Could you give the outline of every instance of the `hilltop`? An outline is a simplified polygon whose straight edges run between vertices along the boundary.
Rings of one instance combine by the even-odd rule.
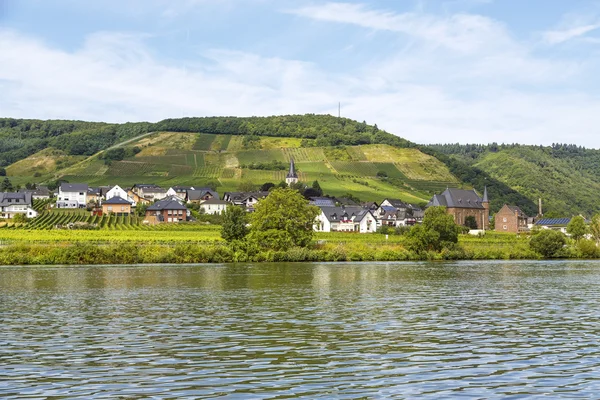
[[[114,124],[76,121],[52,121],[0,119],[0,166],[4,166],[14,184],[53,182],[60,178],[72,182],[87,182],[93,185],[114,184],[128,185],[143,182],[152,182],[162,185],[187,184],[211,186],[222,192],[235,190],[245,183],[258,185],[268,182],[279,183],[285,176],[285,166],[292,157],[296,162],[302,180],[308,183],[318,180],[325,193],[338,196],[349,194],[364,201],[396,198],[415,203],[422,203],[447,187],[474,187],[480,190],[487,184],[492,200],[492,209],[498,209],[505,201],[530,210],[536,206],[531,200],[480,170],[379,129],[376,125],[325,115],[311,114],[267,117],[217,117],[170,119],[154,123],[136,123]]]

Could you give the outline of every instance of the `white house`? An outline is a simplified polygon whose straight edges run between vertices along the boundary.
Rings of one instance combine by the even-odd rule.
[[[105,194],[105,200],[108,200],[114,197],[119,197],[126,200],[134,207],[136,206],[136,202],[128,195],[127,191],[126,191],[119,186],[117,185],[113,187]]]
[[[230,203],[223,200],[212,198],[213,199],[206,200],[200,203],[200,207],[204,212],[206,214],[220,214],[224,212]]]
[[[166,193],[166,197],[176,196],[177,197],[182,200],[185,200],[187,197],[187,192],[191,190],[195,190],[195,188],[191,186],[174,186],[170,188],[169,188]]]
[[[12,218],[18,214],[24,214],[28,218],[34,218],[38,216],[38,213],[33,209],[32,202],[32,196],[31,192],[17,193],[0,193],[0,218]]]
[[[62,183],[59,188],[57,199],[56,208],[85,208],[87,204],[87,198],[88,184],[80,184]]]
[[[167,191],[157,185],[153,184],[135,184],[132,188],[132,192],[145,199],[153,201],[156,200],[161,200],[167,197]]]
[[[314,229],[323,232],[345,232],[372,233],[376,231],[377,227],[377,220],[370,210],[359,207],[320,207],[321,213],[317,216],[317,220]]]

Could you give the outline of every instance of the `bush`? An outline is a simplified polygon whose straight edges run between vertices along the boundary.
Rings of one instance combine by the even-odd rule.
[[[566,238],[564,234],[558,231],[549,229],[545,229],[533,236],[530,241],[530,248],[542,255],[544,258],[552,258],[557,256],[557,254],[563,247],[566,243]]]
[[[582,239],[577,243],[577,247],[582,258],[598,258],[600,255],[600,251],[596,245],[595,241],[587,239]]]

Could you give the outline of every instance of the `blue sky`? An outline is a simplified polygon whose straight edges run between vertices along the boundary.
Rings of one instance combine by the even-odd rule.
[[[597,72],[600,66],[600,3],[586,0],[394,0],[333,2],[301,0],[0,0],[0,116],[48,119],[76,119],[113,122],[155,121],[170,117],[228,115],[238,116],[319,113],[337,114],[337,104],[341,102],[343,116],[373,124],[418,143],[457,142],[465,143],[512,142],[538,144],[573,143],[600,148],[600,99]]]

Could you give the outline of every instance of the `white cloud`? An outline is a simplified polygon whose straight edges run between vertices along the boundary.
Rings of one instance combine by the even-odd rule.
[[[569,40],[583,36],[590,32],[591,32],[600,28],[600,24],[585,24],[587,25],[578,26],[566,29],[548,31],[543,33],[544,40],[550,44],[559,44],[565,42]]]
[[[227,115],[269,115],[297,113],[337,113],[337,103],[341,100],[343,116],[371,123],[415,142],[510,142],[531,143],[574,142],[588,146],[600,147],[600,139],[590,135],[590,127],[600,125],[600,101],[593,93],[575,89],[578,83],[585,82],[587,68],[595,71],[593,60],[585,67],[576,62],[536,56],[527,44],[514,39],[504,25],[486,17],[460,14],[443,17],[424,14],[398,14],[380,11],[353,4],[328,3],[319,10],[315,7],[296,9],[293,14],[330,22],[354,24],[374,31],[396,32],[399,37],[410,36],[416,43],[385,55],[376,54],[350,71],[328,72],[313,62],[261,56],[250,52],[216,49],[205,51],[186,63],[162,60],[150,43],[153,37],[132,33],[102,32],[88,36],[79,50],[67,51],[52,47],[36,38],[8,30],[0,30],[0,106],[3,116],[30,118],[59,118],[122,122],[194,116]]]

